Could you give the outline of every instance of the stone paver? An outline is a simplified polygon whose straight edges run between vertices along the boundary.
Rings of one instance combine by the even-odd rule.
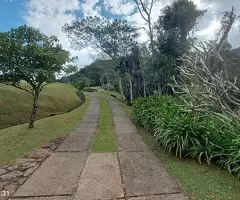
[[[96,132],[100,115],[100,104],[98,99],[94,98],[92,98],[90,106],[82,121],[78,126],[73,133],[68,136],[63,142],[55,151],[58,152],[70,152],[85,151],[89,150],[95,131]],[[96,114],[89,114],[92,108],[96,111]]]
[[[74,131],[74,133],[81,133],[92,134],[96,132],[98,125],[98,123],[84,122],[82,122]]]
[[[170,194],[168,195],[159,195],[155,196],[143,197],[138,197],[130,198],[127,200],[186,200],[190,199],[183,194]]]
[[[126,189],[126,195],[129,196],[141,196],[139,195],[145,196],[157,194],[177,193],[181,191],[178,185],[168,174],[166,170],[152,153],[148,152],[120,152],[119,155],[121,172],[122,172],[124,184]]]
[[[23,197],[24,196],[30,196],[57,195],[61,195],[72,194],[77,184],[78,179],[80,175],[81,169],[82,169],[88,153],[55,153],[50,156],[30,178],[20,187],[14,195],[15,196]]]
[[[113,199],[120,198],[124,197],[124,195],[122,186],[120,173],[119,166],[116,153],[91,153],[88,157],[78,185],[77,193],[75,195],[74,200],[82,200],[105,199]]]
[[[115,132],[117,135],[124,134],[134,133],[135,134],[137,133],[137,129],[136,128],[134,124],[133,126],[133,123],[129,121],[128,122],[114,121],[115,131]]]
[[[145,151],[148,149],[142,140],[141,136],[137,134],[122,134],[117,136],[118,151]]]
[[[97,114],[101,111],[98,109],[94,109],[93,107],[88,110],[88,114]]]
[[[90,122],[97,123],[99,119],[99,114],[86,114],[83,119],[82,121],[85,122]]]
[[[117,116],[113,116],[113,120],[116,122],[129,122],[130,119],[125,115],[119,115]]]
[[[136,127],[123,110],[113,99],[107,98],[112,110],[116,136],[117,140],[117,145],[119,153],[120,169],[122,174],[124,187],[126,194],[125,198],[129,199],[131,196],[133,200],[152,200],[177,200],[179,197],[179,200],[185,200],[181,194],[175,195],[169,195],[171,194],[180,193],[181,189],[174,179],[169,176],[166,170],[155,156],[147,148],[143,142],[141,136],[137,133],[137,129]],[[154,196],[148,197],[151,195],[162,195],[169,194],[165,196]]]
[[[126,113],[121,109],[114,109],[113,107],[112,112],[114,116],[126,116]]]
[[[73,133],[69,135],[63,142],[55,151],[58,152],[72,152],[85,151],[89,150],[93,136],[95,134],[77,133]]]
[[[24,198],[16,198],[10,200],[71,200],[72,197],[64,196],[56,196],[54,197],[38,197]]]

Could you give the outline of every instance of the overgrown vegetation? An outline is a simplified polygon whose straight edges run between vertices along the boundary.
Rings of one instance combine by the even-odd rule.
[[[0,84],[0,129],[1,129],[29,122],[29,113],[31,113],[32,107],[32,99],[31,94],[22,90],[16,88],[10,85]],[[57,83],[53,83],[46,86],[43,90],[39,98],[39,109],[36,118],[38,120],[45,117],[49,117],[51,115],[62,114],[74,109],[79,106],[82,102],[81,98],[76,94],[77,89],[72,86],[67,84]]]
[[[36,121],[36,126],[33,130],[28,128],[27,124],[24,124],[0,130],[0,165],[3,165],[7,163],[16,158],[23,156],[47,143],[51,140],[55,139],[59,137],[68,135],[74,130],[81,120],[86,112],[90,104],[90,97],[86,96],[86,102],[81,106],[68,113],[42,119]]]
[[[159,145],[164,147],[168,151],[180,157],[188,156],[189,157],[197,158],[200,163],[204,162],[210,164],[214,164],[222,168],[226,169],[230,172],[240,176],[240,154],[239,156],[240,123],[238,119],[233,119],[229,118],[225,120],[215,115],[202,115],[198,113],[189,112],[185,112],[182,106],[184,102],[177,97],[167,96],[154,96],[152,97],[142,98],[135,101],[133,107],[133,112],[132,112],[134,121],[141,126],[152,132],[155,140]]]
[[[99,126],[97,130],[96,134],[93,139],[93,142],[91,147],[91,151],[94,152],[115,152],[116,150],[116,139],[115,137],[113,124],[112,113],[110,106],[106,100],[102,96],[100,99],[100,104],[101,108],[100,113],[100,119]]]

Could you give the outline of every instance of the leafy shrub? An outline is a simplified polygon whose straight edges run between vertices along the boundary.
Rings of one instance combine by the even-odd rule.
[[[87,92],[97,92],[97,89],[86,87],[88,88],[83,88],[82,91]]]
[[[232,144],[229,151],[227,164],[227,168],[230,173],[232,173],[237,174],[240,179],[240,136],[237,137],[237,138],[232,141]]]
[[[83,92],[79,91],[77,91],[77,94],[81,100],[82,103],[84,103],[86,99],[85,98],[85,94],[84,96]]]
[[[85,83],[82,81],[74,81],[76,82],[71,82],[72,85],[80,91],[85,87]]]
[[[203,161],[207,162],[207,164],[211,164],[210,163],[214,157],[219,156],[221,156],[220,152],[224,151],[223,150],[223,148],[217,145],[210,141],[209,141],[208,137],[205,137],[204,140],[205,141],[199,142],[195,145],[190,148],[189,151],[188,155],[189,155],[194,158],[197,158],[200,164]]]
[[[179,99],[171,96],[151,96],[153,97],[141,98],[134,101],[132,109],[133,120],[139,125],[153,133],[156,142],[170,152],[171,152],[180,157],[186,156],[190,156],[198,159],[200,163],[205,162],[209,164],[213,163],[228,170],[229,172],[238,174],[240,177],[240,138],[239,134],[240,126],[239,119],[233,119],[228,116],[229,120],[223,118],[215,115],[213,116],[209,115],[205,116],[201,113],[187,112],[183,112],[182,107],[183,102]]]
[[[177,156],[181,157],[185,155],[189,152],[189,149],[195,146],[200,143],[202,133],[203,135],[206,128],[200,124],[202,123],[198,123],[194,122],[194,118],[190,116],[186,115],[179,115],[179,116],[171,121],[166,128],[160,135],[159,133],[158,139],[163,146],[170,152],[174,152]]]

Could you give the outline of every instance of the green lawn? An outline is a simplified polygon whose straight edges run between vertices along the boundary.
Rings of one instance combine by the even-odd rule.
[[[91,147],[91,151],[96,153],[99,152],[115,152],[116,150],[116,140],[114,132],[114,127],[113,122],[111,109],[107,101],[102,97],[100,97],[100,104],[101,108],[100,113],[100,120],[99,127],[97,130],[96,134],[93,139],[93,142]]]
[[[8,85],[0,84],[0,129],[1,129],[29,122],[28,121],[32,110],[33,98],[31,94],[22,90],[16,88]],[[80,103],[80,100],[76,93],[77,89],[72,86],[72,85],[60,83],[54,83],[46,86],[41,93],[39,99],[39,108],[37,114],[37,119],[41,119],[50,116],[50,114],[64,113],[68,111],[78,107]]]
[[[14,159],[23,156],[49,142],[49,141],[58,137],[67,135],[73,131],[79,123],[79,122],[83,117],[89,106],[90,102],[90,97],[86,96],[86,102],[81,106],[75,109],[68,113],[42,119],[35,122],[35,128],[29,130],[27,124],[23,124],[0,130],[0,165],[5,164]]]
[[[180,159],[168,153],[167,153],[156,144],[155,144],[151,135],[144,130],[138,127],[139,132],[142,136],[145,141],[152,149],[159,158],[163,163],[171,176],[175,178],[179,183],[183,189],[185,193],[189,195],[193,200],[240,200],[240,184],[239,180],[235,177],[231,175],[224,170],[221,170],[213,166],[208,166],[204,164],[200,165],[196,160],[190,159]],[[131,108],[122,102],[118,102],[129,115],[131,115]]]

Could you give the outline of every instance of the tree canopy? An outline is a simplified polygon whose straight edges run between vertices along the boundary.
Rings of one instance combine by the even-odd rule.
[[[31,93],[34,98],[34,102],[32,115],[30,121],[29,127],[33,127],[34,122],[37,109],[37,103],[39,95],[45,85],[51,82],[55,81],[55,73],[60,72],[63,68],[63,64],[70,60],[69,53],[63,49],[61,45],[57,43],[58,39],[54,36],[49,37],[43,34],[38,30],[31,27],[24,26],[20,26],[19,28],[12,29],[8,32],[0,33],[0,72],[1,70],[0,80],[5,83],[12,85],[18,88],[26,91]],[[25,81],[30,85],[22,84],[21,85],[21,81]]]
[[[133,26],[129,25],[127,21],[122,19],[118,19],[110,20],[96,16],[94,17],[90,16],[85,19],[81,19],[80,21],[76,21],[70,24],[64,24],[63,30],[68,36],[71,40],[73,45],[76,49],[81,49],[86,47],[90,47],[95,48],[108,55],[111,59],[115,60],[121,56],[126,55],[129,49],[129,45],[135,42],[135,40],[138,36],[138,29]]]

